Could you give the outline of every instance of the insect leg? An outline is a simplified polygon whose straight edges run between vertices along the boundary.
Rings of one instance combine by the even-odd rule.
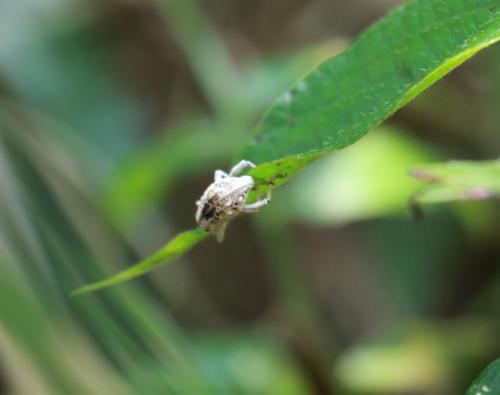
[[[267,198],[260,200],[257,201],[251,204],[243,206],[241,210],[242,212],[249,213],[257,212],[259,209],[265,206],[270,203],[271,199],[271,189],[268,189]]]
[[[246,160],[242,160],[237,164],[230,170],[229,176],[235,176],[239,174],[243,170],[248,167],[256,168],[255,167],[257,166],[251,162]]]

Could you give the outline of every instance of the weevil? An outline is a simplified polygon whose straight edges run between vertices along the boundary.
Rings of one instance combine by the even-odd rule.
[[[196,203],[197,207],[195,217],[197,222],[200,227],[207,230],[215,236],[218,242],[223,241],[226,228],[229,222],[233,219],[240,213],[253,213],[270,203],[271,194],[269,188],[267,197],[250,204],[246,202],[249,194],[254,186],[254,180],[252,176],[248,175],[238,176],[247,167],[256,168],[252,162],[246,160],[242,160],[227,173],[221,170],[216,170],[214,176],[214,182],[210,184],[201,197]]]

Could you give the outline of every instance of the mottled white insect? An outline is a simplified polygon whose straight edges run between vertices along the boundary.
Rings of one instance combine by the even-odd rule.
[[[229,175],[221,170],[216,170],[214,176],[214,181],[205,191],[199,200],[196,202],[197,208],[195,216],[197,222],[200,227],[209,231],[216,236],[217,241],[222,242],[224,237],[225,230],[229,222],[241,212],[248,213],[256,212],[262,207],[267,205],[270,201],[270,188],[266,199],[259,200],[251,204],[246,204],[247,196],[254,186],[254,179],[249,175],[238,176],[245,168],[250,167],[254,168],[256,166],[250,161],[242,160],[230,170]]]

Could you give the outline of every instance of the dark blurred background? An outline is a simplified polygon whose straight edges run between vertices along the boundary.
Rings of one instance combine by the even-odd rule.
[[[116,271],[151,254],[177,232],[194,226],[194,204],[219,168],[230,168],[238,151],[275,97],[317,64],[342,51],[364,29],[400,2],[391,0],[106,0],[1,0],[0,9],[0,394],[229,394],[325,394],[460,394],[487,363],[500,354],[500,205],[496,202],[448,204],[425,208],[423,218],[416,222],[407,208],[408,200],[419,184],[406,174],[413,165],[451,159],[492,159],[500,153],[500,46],[488,48],[438,83],[357,144],[318,161],[274,194],[272,204],[258,215],[242,217],[230,225],[223,245],[209,239],[184,257],[137,280],[107,290],[72,298],[68,295],[75,288]]]

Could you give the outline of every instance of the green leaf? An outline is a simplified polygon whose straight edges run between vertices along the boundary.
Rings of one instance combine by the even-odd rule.
[[[254,138],[244,148],[239,157],[260,164],[249,172],[256,180],[257,189],[279,186],[317,158],[331,151],[343,148],[355,142],[426,88],[480,50],[500,40],[500,8],[497,0],[413,0],[398,8],[369,29],[344,53],[322,64],[278,99],[265,117]],[[201,240],[206,234],[191,231],[178,236],[162,250],[145,261],[107,280],[81,288],[76,293],[98,289],[130,279],[148,271],[162,262],[177,257]]]
[[[498,326],[488,321],[473,319],[457,319],[444,323],[411,320],[388,329],[384,336],[360,343],[345,351],[339,358],[334,367],[333,374],[339,384],[346,389],[340,393],[359,394],[430,394],[443,393],[451,383],[459,382],[468,371],[468,367],[488,356],[497,344]],[[489,394],[482,391],[481,395],[499,395],[492,390]]]
[[[480,375],[468,389],[465,395],[495,395],[500,394],[500,359],[497,359],[488,366]]]
[[[431,149],[420,141],[407,134],[403,130],[380,125],[357,144],[313,164],[305,169],[288,188],[286,194],[279,199],[290,203],[290,211],[295,218],[304,223],[327,225],[340,224],[397,214],[407,214],[408,206],[408,197],[419,185],[418,181],[408,177],[408,169],[418,164],[435,161],[438,157]]]
[[[124,270],[108,278],[76,289],[72,294],[73,296],[107,287],[132,279],[148,272],[157,267],[167,263],[180,256],[193,247],[209,235],[207,232],[199,228],[182,232],[175,237],[170,241],[161,249],[143,261]]]
[[[287,167],[290,171],[280,178],[278,185],[316,158],[334,150],[343,148],[353,143],[404,105],[433,83],[479,51],[500,39],[500,9],[498,0],[414,0],[403,5],[369,29],[345,52],[321,65],[278,99],[267,114],[254,137],[244,148],[239,156],[262,165],[249,173],[273,182],[279,174],[283,175],[282,167]]]
[[[500,197],[500,160],[478,162],[474,161],[450,161],[452,162],[420,166],[419,168],[412,170],[411,175],[416,178],[426,183],[423,187],[414,194],[413,202],[417,204],[426,204],[465,200],[481,200],[496,197]]]

